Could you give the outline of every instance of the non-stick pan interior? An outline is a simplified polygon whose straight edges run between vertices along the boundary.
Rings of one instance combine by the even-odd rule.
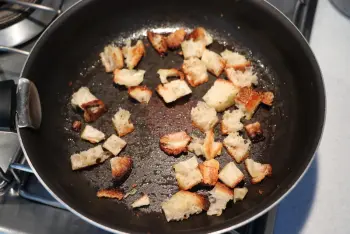
[[[127,232],[209,232],[231,227],[240,223],[263,211],[281,197],[296,181],[310,162],[321,133],[324,115],[324,96],[322,82],[317,65],[312,54],[304,40],[288,21],[270,6],[262,1],[217,1],[213,4],[205,5],[198,1],[178,1],[174,2],[142,1],[125,2],[107,0],[103,1],[84,1],[60,17],[43,36],[32,53],[23,72],[23,77],[29,78],[37,85],[42,102],[43,120],[40,130],[21,129],[20,134],[27,154],[34,168],[49,189],[70,207],[88,219],[115,230]],[[250,191],[244,201],[228,207],[221,217],[211,217],[204,214],[194,216],[185,221],[167,223],[160,209],[160,203],[178,190],[171,165],[194,156],[190,153],[177,157],[166,156],[159,148],[159,137],[166,133],[184,130],[193,135],[204,137],[191,126],[190,112],[216,79],[212,75],[208,83],[193,89],[193,95],[166,106],[155,92],[149,104],[142,105],[129,99],[126,89],[113,85],[111,74],[105,73],[98,57],[104,46],[112,42],[122,45],[126,39],[141,39],[148,43],[144,36],[147,29],[167,32],[179,27],[190,29],[202,25],[218,40],[208,48],[220,53],[225,48],[236,50],[248,56],[253,62],[255,70],[259,75],[259,89],[273,91],[277,97],[272,108],[260,107],[251,122],[257,120],[261,122],[267,140],[253,145],[251,157],[261,162],[272,163],[273,175],[258,185],[251,186],[247,176],[245,181]],[[81,114],[74,112],[70,105],[70,95],[81,86],[88,86],[93,93],[108,105],[108,112],[92,125],[109,135],[115,132],[110,119],[121,106],[131,112],[136,131],[124,137],[128,144],[122,155],[130,155],[134,160],[134,168],[129,177],[121,187],[127,192],[135,183],[138,193],[122,202],[97,199],[96,194],[97,189],[120,186],[111,179],[108,161],[98,166],[76,172],[71,171],[69,157],[73,153],[92,147],[89,143],[79,140],[79,134],[71,131],[71,123],[75,120],[82,120]],[[159,68],[180,68],[183,59],[175,51],[162,58],[148,45],[147,53],[137,68],[146,70],[144,84],[154,89],[160,82],[156,73]],[[141,191],[149,194],[152,202],[149,208],[142,208],[136,211],[130,209],[130,203],[140,196]],[[225,151],[218,159],[222,168],[231,159]],[[206,194],[206,189],[194,188],[200,193]],[[217,140],[223,139],[216,128]]]

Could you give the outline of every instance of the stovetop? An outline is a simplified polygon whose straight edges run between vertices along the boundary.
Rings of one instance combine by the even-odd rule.
[[[2,184],[0,179],[0,233],[33,233],[37,234],[44,233],[78,233],[101,234],[106,232],[87,223],[67,210],[53,198],[49,194],[32,174],[23,172],[23,170],[28,170],[22,156],[16,134],[3,132],[0,131],[0,167],[7,173],[15,172],[15,181],[5,190],[1,190]],[[308,40],[310,35],[317,3],[317,0],[267,0],[292,20],[302,33]],[[19,75],[25,60],[26,56],[17,54],[7,53],[1,53],[1,42],[0,45],[0,80],[13,80],[18,81]],[[276,209],[272,209],[271,211],[254,221],[236,230],[239,234],[273,234]],[[37,38],[37,37],[25,43],[17,48],[28,51],[32,48]],[[60,11],[64,11],[78,0],[64,0]],[[16,160],[17,164],[13,164],[8,166]],[[12,156],[6,157],[12,153],[15,157]],[[16,182],[16,179],[21,182]]]

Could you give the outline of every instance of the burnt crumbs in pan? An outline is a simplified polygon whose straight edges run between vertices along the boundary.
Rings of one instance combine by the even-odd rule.
[[[186,36],[182,36],[185,30],[178,30],[179,35],[148,32],[149,43],[146,36],[136,40],[105,46],[115,49],[103,55],[103,64],[95,66],[84,75],[89,78],[73,83],[73,93],[83,86],[89,90],[88,101],[98,100],[103,102],[105,111],[99,117],[87,120],[77,111],[68,106],[68,115],[80,120],[84,129],[88,123],[105,134],[107,139],[114,134],[119,134],[121,141],[126,142],[126,147],[115,146],[121,149],[105,160],[116,162],[120,155],[128,155],[132,161],[127,170],[117,181],[109,162],[105,162],[77,171],[97,191],[118,189],[130,192],[122,199],[118,196],[119,203],[127,203],[129,208],[139,198],[141,193],[149,199],[140,211],[146,212],[162,212],[162,204],[167,204],[171,201],[182,202],[170,198],[180,190],[187,189],[194,194],[199,194],[206,203],[214,205],[217,200],[225,196],[225,203],[243,199],[247,194],[235,196],[234,189],[241,187],[244,178],[244,187],[249,187],[258,182],[262,181],[265,175],[271,176],[272,168],[266,160],[255,157],[270,146],[273,139],[274,129],[270,120],[275,113],[273,97],[277,95],[272,77],[266,67],[239,45],[225,46],[203,28],[196,28]],[[79,128],[72,129],[72,122],[68,121],[70,125],[68,134],[70,139],[68,147],[71,154],[92,148],[98,145],[79,140]],[[209,207],[192,210],[178,210],[176,204],[166,206],[167,220],[181,220],[205,210]],[[132,124],[134,129],[121,135],[112,120],[119,108],[125,109],[130,114],[120,117],[125,125]],[[120,56],[123,51],[126,66],[133,68],[132,72],[125,71],[126,77],[122,77]],[[164,136],[184,132],[173,142],[164,142]],[[210,115],[195,109],[200,104],[211,110]],[[84,110],[84,97],[75,97],[81,102],[74,104]],[[111,67],[115,68],[114,75],[118,75],[116,84],[111,85],[113,78]],[[248,168],[243,161],[252,158],[258,163],[250,163]],[[261,170],[261,165],[268,167],[268,172],[256,175]],[[142,85],[144,91],[132,95],[130,91],[137,91]],[[176,174],[181,174],[181,185],[179,189]],[[210,161],[214,158],[217,163],[212,169]],[[208,212],[219,216],[223,211]],[[259,123],[259,129],[255,131],[251,128]],[[172,168],[179,163],[183,163],[183,167]],[[196,114],[195,119],[191,118],[191,111]],[[138,71],[145,71],[140,78]],[[218,182],[220,189],[213,189]],[[208,152],[215,152],[210,158]],[[178,55],[183,50],[184,56]],[[194,170],[197,174],[193,177]]]

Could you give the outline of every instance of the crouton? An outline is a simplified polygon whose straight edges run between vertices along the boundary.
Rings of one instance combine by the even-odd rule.
[[[173,166],[175,170],[175,175],[178,185],[181,190],[188,190],[200,183],[201,183],[202,179],[202,175],[199,169],[198,168],[198,163],[196,158],[195,156],[189,159],[178,163]]]
[[[170,69],[159,69],[157,72],[159,75],[162,84],[168,83],[167,77],[180,77],[181,80],[184,79],[184,74],[180,71],[174,68]]]
[[[114,83],[120,85],[125,85],[126,87],[130,87],[137,86],[142,83],[144,78],[145,70],[136,70],[120,69],[122,70],[116,69],[114,72]]]
[[[221,56],[214,52],[207,49],[205,49],[202,55],[202,56],[201,60],[203,61],[209,72],[210,72],[217,77],[221,74],[225,67],[225,61]]]
[[[119,180],[121,179],[127,174],[131,171],[132,167],[133,161],[130,157],[126,156],[121,156],[123,157],[115,157],[110,160],[112,174],[113,178]]]
[[[183,152],[187,152],[187,146],[191,139],[191,138],[186,132],[182,131],[165,135],[160,138],[160,148],[165,152],[170,155],[177,155]]]
[[[79,132],[81,128],[82,124],[81,121],[74,121],[72,125],[72,130],[77,131],[75,132]]]
[[[97,192],[97,197],[102,198],[112,198],[120,200],[122,200],[124,195],[122,191],[118,189],[102,189]]]
[[[244,113],[239,109],[238,109],[230,111],[228,110],[224,112],[223,118],[221,122],[221,133],[225,135],[230,133],[234,133],[243,129],[243,124],[239,121],[244,117]]]
[[[104,162],[107,159],[111,156],[109,153],[103,151],[101,144],[97,146],[89,149],[85,151],[82,151],[76,154],[74,154],[70,157],[71,161],[72,170],[76,170],[90,166]]]
[[[150,205],[150,200],[147,194],[145,194],[140,198],[138,199],[134,202],[133,202],[131,206],[133,207],[131,208],[136,208],[144,206]]]
[[[127,143],[125,141],[114,134],[113,134],[104,142],[103,147],[104,148],[110,152],[115,156],[119,154],[121,150],[125,147]]]
[[[216,79],[213,86],[211,87],[203,97],[203,99],[209,106],[213,107],[217,110],[215,111],[221,112],[233,105],[234,103],[235,98],[239,90],[229,81],[222,79]]]
[[[238,184],[244,179],[244,175],[240,170],[235,164],[234,162],[229,162],[231,163],[226,164],[224,168],[220,171],[219,175],[219,179],[226,185],[231,188],[233,188]]]
[[[85,102],[82,106],[83,111],[84,109],[84,120],[87,122],[92,122],[98,119],[103,114],[107,111],[107,109],[104,103],[100,100],[93,100],[93,101],[86,103]]]
[[[203,149],[203,154],[206,159],[207,160],[208,160],[212,159],[221,154],[222,147],[222,143],[220,142],[214,142],[214,134],[212,130],[210,130],[206,132],[206,136],[204,140]]]
[[[109,45],[105,47],[103,52],[101,53],[100,54],[101,61],[105,68],[105,71],[108,72],[112,72],[116,69],[120,69],[124,67],[124,60],[122,50],[118,47],[113,45]]]
[[[221,53],[221,55],[225,61],[226,63],[226,67],[229,68],[233,68],[236,70],[245,70],[246,67],[251,65],[251,64],[244,56],[240,54],[226,49],[226,50]]]
[[[208,77],[207,68],[203,61],[195,57],[190,57],[192,58],[186,59],[184,61],[182,67],[183,70],[186,75],[186,79],[189,84],[193,87],[195,87],[199,85],[207,82],[209,78]]]
[[[166,37],[166,40],[168,48],[172,49],[176,49],[180,47],[182,42],[184,41],[186,34],[185,30],[182,28],[181,28],[170,34]]]
[[[182,97],[192,93],[191,89],[188,87],[187,83],[183,80],[174,80],[170,82],[163,85],[158,85],[156,89],[156,90],[166,103],[170,103]]]
[[[192,137],[191,143],[188,146],[188,151],[192,152],[196,155],[199,156],[204,154],[203,149],[204,139],[201,139],[196,137]]]
[[[152,94],[152,92],[148,87],[144,86],[137,86],[135,87],[130,87],[128,90],[128,92],[129,96],[141,103],[145,103],[146,104],[150,101]]]
[[[91,93],[88,87],[81,87],[77,92],[73,93],[71,100],[71,102],[72,106],[76,109],[78,107],[82,109],[83,111],[83,105],[92,101],[98,100],[98,98]]]
[[[218,182],[215,186],[209,193],[210,193],[209,197],[210,205],[206,215],[208,215],[212,216],[213,215],[219,216],[223,213],[221,212],[226,209],[226,206],[229,201],[232,200],[234,195],[232,191],[222,183]]]
[[[234,196],[233,194],[233,202],[236,203],[238,201],[240,201],[244,199],[248,191],[249,190],[245,187],[241,188],[235,188],[233,192]]]
[[[251,88],[247,87],[243,87],[245,88],[241,88],[239,92],[235,98],[235,105],[245,113],[245,117],[247,120],[251,119],[261,101],[261,95],[256,91]]]
[[[105,134],[97,129],[89,125],[86,125],[81,135],[81,138],[88,141],[92,143],[97,143],[105,139]]]
[[[193,39],[195,41],[204,41],[204,42],[206,46],[211,44],[213,41],[213,39],[211,35],[202,27],[197,27],[188,35],[188,39]]]
[[[192,39],[184,41],[181,44],[181,46],[184,58],[187,59],[191,57],[196,57],[201,58],[206,46],[204,41],[198,40],[200,41],[195,41]]]
[[[116,113],[112,119],[113,124],[115,129],[120,137],[125,135],[133,131],[134,130],[134,126],[132,122],[131,124],[130,117],[131,115],[129,111],[125,110],[126,109],[119,108],[118,112]]]
[[[125,62],[128,68],[128,69],[132,69],[137,66],[142,57],[145,53],[145,48],[143,42],[140,40],[137,41],[136,45],[132,46],[131,45],[131,40],[128,40],[126,44],[122,49],[123,54],[125,58]]]
[[[167,51],[167,46],[166,37],[163,35],[159,34],[149,31],[148,30],[147,35],[148,39],[154,48],[160,55],[164,55]]]
[[[271,92],[263,92],[261,95],[262,99],[261,102],[266,105],[271,106],[272,106],[272,105],[274,98],[274,94]]]
[[[254,184],[261,182],[266,176],[271,176],[272,174],[272,168],[270,164],[262,164],[251,159],[246,159],[245,161],[245,165],[248,172],[252,178],[251,179],[251,183]]]
[[[253,73],[252,68],[243,70],[245,71],[236,70],[233,68],[226,68],[225,71],[226,75],[231,82],[236,86],[240,88],[245,87],[251,87],[253,84],[256,85],[258,84],[258,78],[256,74],[257,73]]]
[[[261,126],[259,122],[254,122],[256,123],[252,123],[245,126],[245,129],[249,138],[250,138],[253,143],[260,142],[258,141],[263,141],[265,138],[262,131]]]
[[[218,122],[219,120],[217,116],[217,112],[216,112],[215,108],[208,106],[205,102],[199,101],[198,100],[197,106],[191,109],[191,116],[192,124],[203,132],[209,131],[209,130],[213,129]]]
[[[204,162],[199,164],[199,166],[198,166],[203,178],[203,184],[211,186],[213,186],[217,183],[219,170],[219,163],[218,161],[214,159],[209,159],[211,160],[204,161]]]
[[[208,208],[208,200],[204,196],[194,193],[186,191],[180,191],[176,193],[170,198],[166,201],[162,203],[162,209],[168,222],[172,220],[178,221],[189,218],[190,215],[196,214],[200,213]]]
[[[231,133],[225,138],[223,142],[225,147],[232,158],[238,163],[242,162],[245,159],[249,156],[249,152],[250,146],[251,144],[249,140],[246,140],[242,137],[236,132],[235,133]]]

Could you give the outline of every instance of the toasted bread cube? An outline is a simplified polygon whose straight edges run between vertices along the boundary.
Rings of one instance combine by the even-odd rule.
[[[221,112],[228,108],[234,104],[235,98],[239,90],[229,81],[222,79],[216,79],[213,86],[210,88],[204,96],[203,99],[209,106],[213,107],[217,110],[215,111]]]
[[[206,46],[204,41],[198,40],[199,41],[195,41],[192,39],[184,41],[181,44],[181,46],[184,58],[187,59],[191,57],[196,57],[201,58]]]
[[[189,159],[178,163],[173,166],[175,170],[175,175],[178,185],[181,190],[188,190],[198,184],[202,182],[202,176],[200,171],[198,167],[198,163],[196,158],[195,156]]]
[[[122,200],[124,195],[122,191],[118,189],[102,189],[97,192],[97,197],[102,198],[112,198],[120,200]]]
[[[93,101],[86,103],[85,102],[82,106],[83,111],[84,109],[84,120],[87,122],[92,122],[98,119],[103,114],[108,110],[102,100],[93,100]]]
[[[208,201],[204,196],[194,193],[186,191],[179,191],[173,195],[170,199],[162,203],[162,209],[168,222],[172,220],[178,221],[189,218],[189,216],[194,214],[198,214],[207,209],[208,205]]]
[[[83,131],[81,135],[81,138],[88,141],[92,143],[97,143],[105,139],[105,134],[97,129],[87,124]]]
[[[266,105],[271,106],[272,106],[272,105],[274,98],[274,94],[271,92],[264,92],[261,94],[262,98],[261,102]]]
[[[192,141],[191,142],[188,146],[188,151],[192,152],[196,155],[199,156],[204,154],[203,149],[204,139],[201,139],[196,137],[192,137]]]
[[[120,69],[122,70],[116,69],[114,72],[114,83],[120,85],[125,85],[123,86],[130,87],[137,86],[143,82],[145,71],[143,70],[136,70]]]
[[[193,87],[195,87],[208,81],[208,77],[207,68],[204,62],[199,59],[195,57],[190,57],[192,58],[186,59],[184,61],[182,67],[183,70],[186,75],[186,79],[189,84]]]
[[[130,157],[126,156],[121,156],[123,157],[115,157],[110,160],[112,174],[113,178],[117,179],[118,180],[122,179],[123,177],[131,171],[132,167],[133,161]]]
[[[77,92],[73,93],[71,101],[72,106],[75,108],[79,107],[79,108],[83,109],[82,105],[83,106],[86,103],[88,103],[92,101],[98,100],[98,98],[91,93],[89,89],[90,88],[85,87],[81,87]]]
[[[76,170],[90,166],[104,162],[107,159],[111,156],[109,153],[103,151],[101,144],[97,146],[89,149],[85,151],[80,152],[76,154],[74,154],[70,157],[71,161],[72,170]]]
[[[251,183],[254,184],[261,182],[266,176],[271,176],[272,174],[272,168],[270,164],[262,164],[251,159],[246,159],[245,161],[245,165],[248,172],[252,178],[251,179]]]
[[[221,55],[225,61],[226,63],[226,67],[229,68],[233,68],[236,70],[246,70],[244,69],[248,66],[250,66],[250,62],[242,55],[238,53],[230,51],[230,50],[227,49],[221,53]]]
[[[160,148],[165,152],[170,155],[177,155],[183,152],[187,152],[187,146],[191,139],[191,138],[186,132],[182,131],[180,132],[172,133],[161,137],[160,140]]]
[[[167,51],[167,47],[166,36],[149,31],[148,30],[147,35],[148,39],[151,43],[154,48],[160,55],[164,55]]]
[[[259,122],[254,122],[256,123],[252,123],[245,126],[245,131],[246,129],[247,134],[253,143],[255,143],[263,140],[266,138],[263,135],[263,130],[262,132],[261,126]]]
[[[240,201],[244,199],[248,191],[249,190],[245,187],[241,188],[235,188],[233,194],[234,194],[233,197],[233,202],[236,203],[238,201]]]
[[[184,79],[184,74],[180,71],[174,68],[170,68],[172,69],[159,69],[157,72],[159,75],[162,84],[168,83],[167,77],[180,77],[180,79]]]
[[[188,39],[193,39],[195,41],[199,41],[197,40],[204,41],[204,42],[206,46],[211,44],[213,41],[213,39],[211,35],[202,27],[197,27],[188,35]]]
[[[225,134],[233,133],[237,132],[243,129],[243,125],[240,120],[244,117],[244,113],[239,109],[235,109],[237,110],[230,111],[228,110],[224,112],[223,118],[221,122],[221,130],[222,134],[227,135]]]
[[[226,164],[224,168],[220,171],[219,175],[219,179],[226,185],[231,188],[233,188],[238,184],[244,179],[244,175],[240,170],[235,164],[234,162],[229,162],[231,163]]]
[[[150,101],[152,94],[152,92],[148,87],[144,86],[137,86],[135,87],[130,87],[128,90],[128,92],[129,96],[141,103],[146,103],[146,104]]]
[[[104,142],[103,147],[104,148],[110,152],[115,156],[119,154],[121,150],[125,147],[127,143],[125,141],[114,134],[113,134]]]
[[[207,215],[214,215],[219,216],[223,213],[221,212],[226,209],[226,206],[229,201],[233,199],[234,193],[227,187],[223,184],[219,182],[218,182],[213,189],[209,192],[210,194],[209,198],[210,204],[209,208],[207,212]]]
[[[244,112],[247,120],[251,119],[261,101],[261,95],[256,91],[251,88],[247,87],[243,87],[245,88],[241,88],[235,99],[236,106]]]
[[[145,48],[143,42],[140,40],[138,40],[136,44],[133,46],[131,46],[131,40],[128,40],[126,44],[122,49],[123,54],[125,58],[125,62],[128,68],[128,69],[132,69],[137,66],[142,57],[145,53]]]
[[[240,88],[245,87],[251,87],[253,84],[256,85],[258,84],[258,78],[256,74],[257,73],[253,73],[252,68],[243,70],[245,71],[236,70],[233,68],[226,68],[225,71],[228,78],[234,85]]]
[[[209,131],[209,130],[213,129],[218,122],[219,120],[217,116],[217,112],[216,112],[215,108],[208,106],[205,102],[199,101],[198,102],[196,107],[191,109],[191,116],[192,124],[203,132]]]
[[[225,147],[232,158],[238,163],[240,163],[249,156],[249,152],[250,146],[251,144],[249,140],[246,140],[242,137],[236,132],[235,133],[231,133],[225,138],[223,142]]]
[[[125,110],[126,109],[119,108],[118,112],[116,113],[112,119],[113,124],[115,129],[120,137],[125,135],[133,131],[134,130],[134,126],[132,122],[131,124],[130,117],[131,115],[129,111]]]
[[[150,200],[147,194],[144,194],[143,196],[134,202],[133,202],[131,206],[133,207],[131,208],[136,208],[144,206],[150,205]]]
[[[101,61],[105,68],[106,72],[111,72],[115,70],[116,69],[120,69],[124,67],[124,60],[122,50],[118,47],[113,45],[109,45],[105,47],[103,52],[101,53],[100,54]]]
[[[225,67],[225,61],[221,56],[214,52],[207,49],[205,49],[202,55],[202,56],[201,60],[203,61],[209,72],[210,72],[217,77],[221,74]]]
[[[166,37],[166,40],[168,48],[172,49],[176,49],[180,47],[182,42],[184,41],[186,34],[185,30],[182,28],[181,28],[170,34]]]
[[[156,90],[166,103],[170,103],[182,97],[192,93],[191,89],[188,87],[187,83],[183,80],[174,80],[170,82],[163,85],[158,85],[156,89]]]
[[[213,186],[217,183],[218,179],[219,167],[219,163],[218,161],[214,159],[209,159],[211,160],[203,161],[205,162],[199,164],[199,166],[198,166],[203,178],[203,184],[211,186]]]
[[[215,142],[214,139],[214,134],[212,130],[210,130],[206,132],[206,136],[204,140],[203,149],[203,154],[206,159],[207,160],[208,160],[212,159],[221,154],[222,147],[222,143],[220,142]]]

